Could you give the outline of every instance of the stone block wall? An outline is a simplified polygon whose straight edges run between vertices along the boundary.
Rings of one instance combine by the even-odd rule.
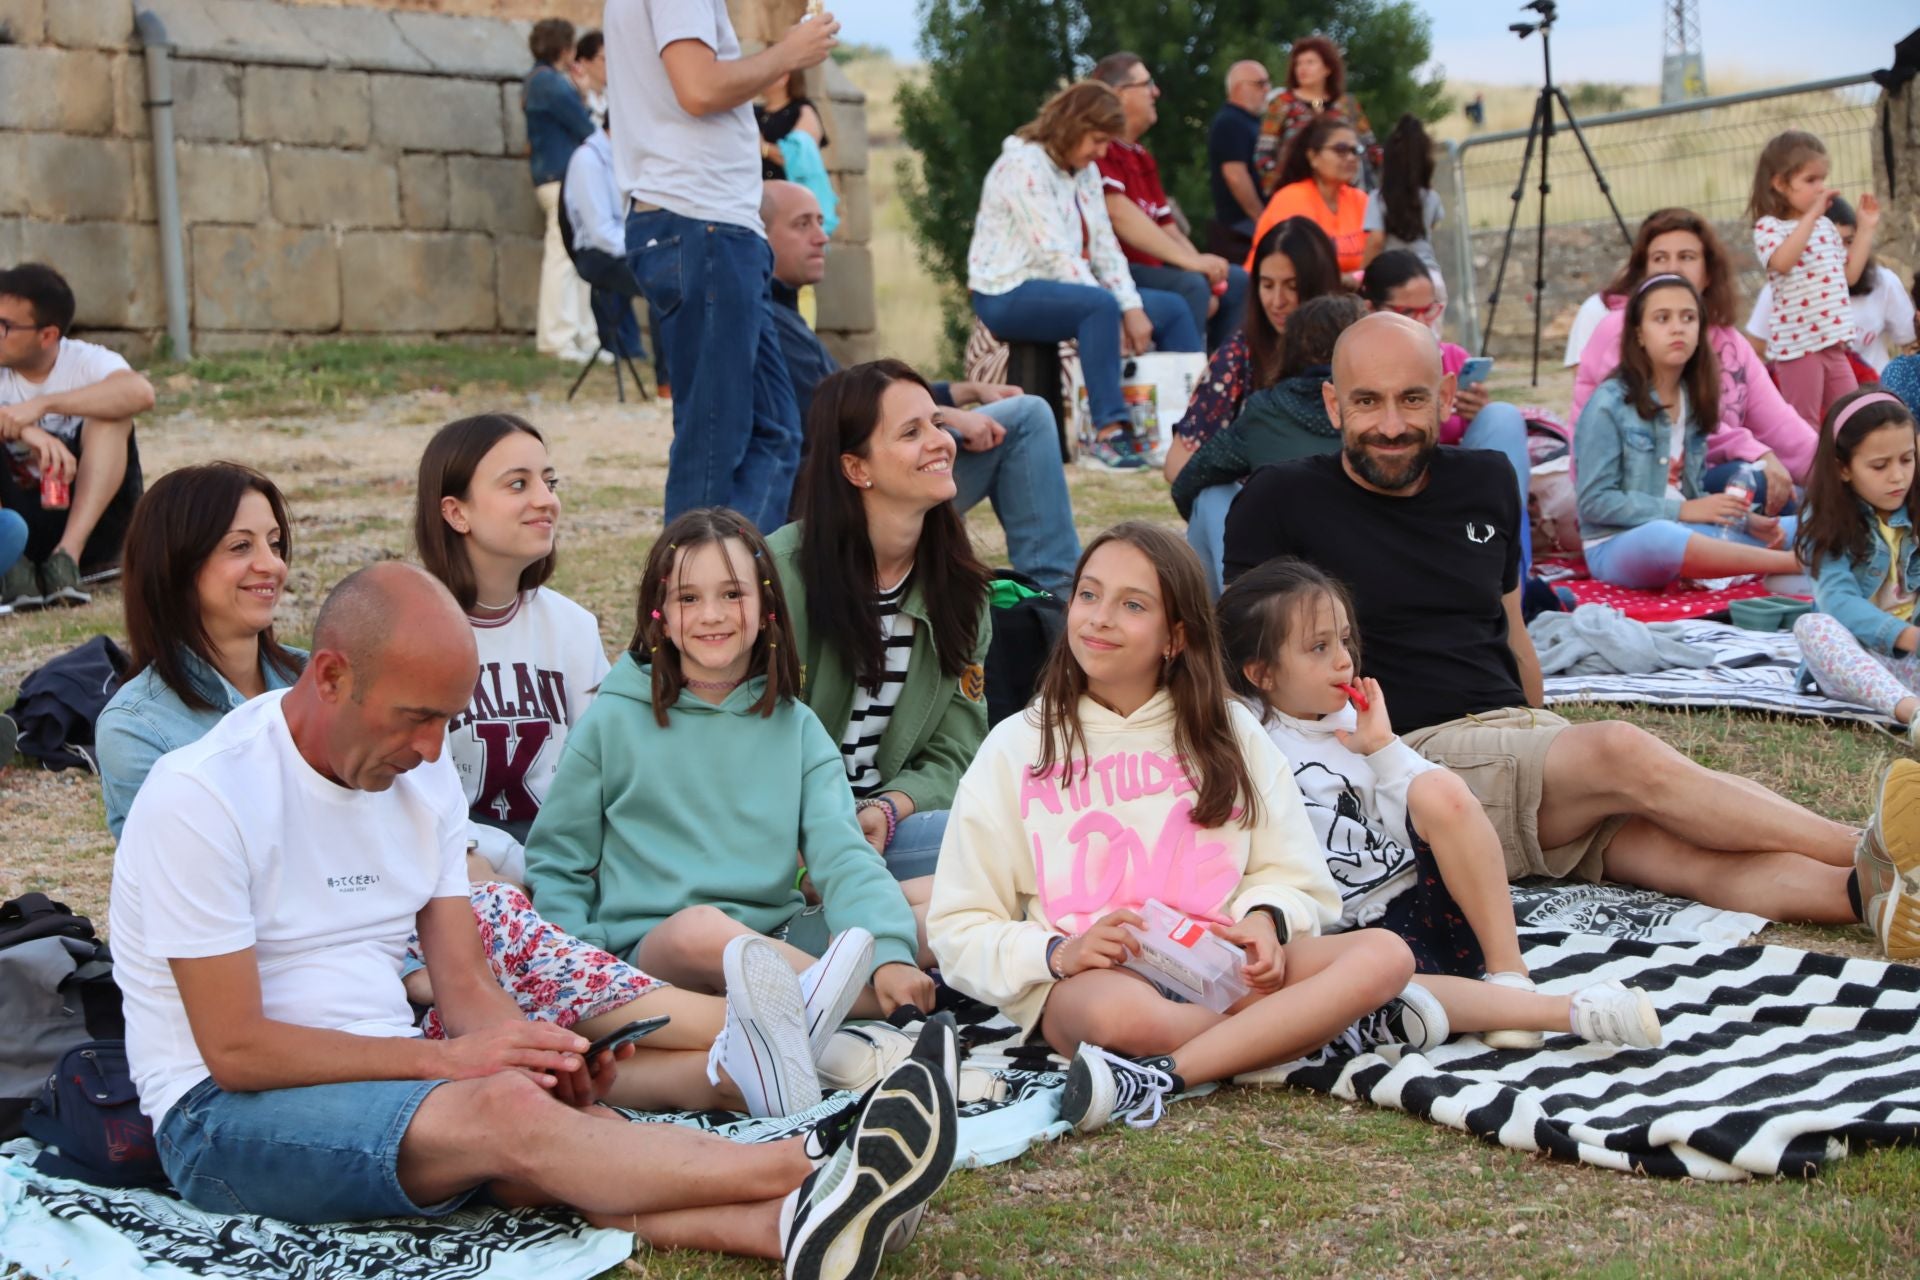
[[[531,188],[520,99],[529,17],[553,7],[498,0],[375,0],[375,8],[299,0],[0,0],[0,263],[42,259],[69,275],[89,336],[143,356],[164,336],[165,314],[144,59],[133,30],[136,6],[158,15],[173,43],[175,149],[195,351],[212,353],[327,335],[522,340],[532,331],[544,224]],[[821,329],[845,355],[872,350],[873,296],[866,250],[864,99],[836,71],[823,74],[817,98],[830,103],[833,146],[827,155],[846,218],[831,295],[821,296]],[[598,21],[599,0],[559,6],[584,27]]]

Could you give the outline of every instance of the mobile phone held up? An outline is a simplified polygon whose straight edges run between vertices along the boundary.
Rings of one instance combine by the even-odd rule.
[[[1477,385],[1485,382],[1490,373],[1494,363],[1492,357],[1470,357],[1462,367],[1457,376],[1457,384],[1461,386]]]
[[[659,1030],[670,1022],[670,1016],[663,1015],[629,1023],[593,1041],[583,1056],[590,1066],[603,1053],[637,1041]]]

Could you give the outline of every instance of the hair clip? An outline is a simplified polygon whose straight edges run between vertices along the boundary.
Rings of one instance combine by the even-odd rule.
[[[677,551],[677,543],[669,542],[668,545],[668,549],[670,552]]]
[[[655,620],[660,620],[662,616],[660,609],[657,608],[651,611],[651,617]]]
[[[761,581],[761,585],[766,586],[771,586],[771,578],[763,578]]]

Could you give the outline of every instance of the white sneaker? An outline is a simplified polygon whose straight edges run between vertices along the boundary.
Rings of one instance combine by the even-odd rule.
[[[780,1117],[800,1112],[820,1102],[822,1094],[806,1032],[806,1014],[798,980],[780,950],[767,938],[744,934],[729,942],[722,956],[726,990],[726,1014],[723,1028],[709,1055],[708,1080],[717,1085],[722,1069],[740,1092],[748,1114],[757,1117]]]
[[[1574,992],[1572,996],[1572,1028],[1575,1034],[1590,1042],[1624,1045],[1641,1049],[1659,1047],[1662,1042],[1662,1031],[1657,1011],[1646,991],[1609,980]]]
[[[919,1220],[916,1211],[937,1192],[953,1162],[957,1138],[956,1107],[939,1064],[914,1056],[893,1070],[870,1094],[842,1142],[782,1205],[783,1266],[788,1280],[832,1277],[836,1280],[867,1280],[876,1273],[885,1250],[904,1248]]]
[[[821,1061],[834,1034],[845,1020],[848,1012],[871,977],[874,936],[862,927],[850,927],[832,938],[823,956],[799,976],[800,989],[805,1006],[805,1018],[813,1063]]]
[[[1505,1050],[1531,1050],[1540,1048],[1544,1043],[1544,1035],[1537,1031],[1512,1029],[1481,1032],[1481,1039],[1489,1048]],[[1484,975],[1483,981],[1496,986],[1528,992],[1537,992],[1537,986],[1527,974],[1516,971],[1503,971]]]

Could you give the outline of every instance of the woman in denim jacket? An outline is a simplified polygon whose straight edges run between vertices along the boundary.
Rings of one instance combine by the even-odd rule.
[[[1916,590],[1920,588],[1920,556],[1915,485],[1916,425],[1912,413],[1892,393],[1870,388],[1840,399],[1831,407],[1810,482],[1808,507],[1797,536],[1797,548],[1814,570],[1817,612],[1802,616],[1793,626],[1805,660],[1804,671],[1826,696],[1872,708],[1908,727],[1909,737],[1920,742],[1920,697],[1920,626],[1914,625]]]
[[[1586,403],[1574,441],[1577,503],[1589,574],[1597,580],[1634,589],[1661,589],[1680,577],[1707,578],[1747,574],[1794,574],[1799,564],[1787,546],[1795,530],[1793,518],[1770,518],[1750,511],[1750,496],[1739,493],[1702,494],[1707,425],[1718,422],[1719,372],[1711,346],[1701,342],[1703,306],[1695,286],[1679,275],[1658,275],[1644,281],[1627,305],[1617,368]]]

